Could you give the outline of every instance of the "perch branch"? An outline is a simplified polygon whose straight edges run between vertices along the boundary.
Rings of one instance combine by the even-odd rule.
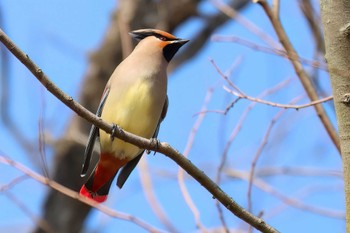
[[[260,218],[253,215],[239,205],[202,171],[195,166],[181,154],[167,143],[164,142],[158,143],[156,141],[143,138],[120,129],[121,130],[114,131],[114,136],[120,139],[144,149],[160,152],[174,161],[186,171],[191,176],[195,179],[231,212],[239,218],[251,225],[262,232],[273,233],[279,232]],[[73,98],[66,94],[50,81],[46,75],[34,62],[29,59],[29,56],[19,49],[4,32],[0,28],[0,40],[16,58],[28,68],[28,69],[47,89],[50,92],[78,115],[99,128],[110,134],[113,132],[113,126],[95,115],[73,100]]]

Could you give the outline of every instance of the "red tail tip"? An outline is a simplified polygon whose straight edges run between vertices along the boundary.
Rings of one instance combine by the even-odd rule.
[[[108,196],[107,195],[103,195],[103,196],[97,194],[93,192],[88,190],[85,185],[83,185],[79,192],[80,194],[81,195],[93,200],[99,203],[105,202]]]

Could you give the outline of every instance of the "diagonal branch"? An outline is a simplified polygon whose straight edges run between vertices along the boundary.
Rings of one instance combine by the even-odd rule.
[[[256,176],[253,181],[253,185],[262,191],[267,193],[275,197],[283,202],[288,205],[301,210],[316,214],[343,220],[345,217],[345,213],[342,211],[334,210],[327,208],[322,207],[308,204],[303,202],[292,196],[287,195],[283,193],[271,185],[266,182],[262,179]],[[233,178],[237,178],[249,182],[249,172],[244,171],[230,170],[225,171],[227,175]]]
[[[186,171],[190,175],[195,179],[231,212],[235,215],[253,226],[257,229],[263,232],[275,233],[279,232],[271,226],[267,224],[261,219],[253,215],[244,209],[229,196],[213,181],[203,172],[195,166],[181,154],[167,143],[163,142],[158,144],[156,141],[143,138],[125,131],[121,129],[113,132],[113,136],[144,149],[160,152],[174,161]],[[47,89],[51,93],[55,96],[68,107],[81,117],[108,133],[111,134],[113,130],[113,126],[95,115],[73,100],[73,98],[69,96],[52,83],[46,75],[34,62],[30,60],[28,56],[16,46],[6,34],[0,29],[0,40],[19,61],[25,65],[28,69]]]
[[[170,71],[177,67],[192,57],[206,44],[208,40],[211,36],[219,27],[223,25],[232,18],[235,18],[228,15],[223,14],[220,12],[206,17],[202,15],[201,19],[206,23],[196,34],[191,40],[191,46],[184,50],[179,53],[169,65],[170,65],[169,69]],[[235,12],[237,12],[245,8],[251,0],[232,0],[227,3],[227,6]]]
[[[4,156],[0,155],[0,163],[3,163],[13,167],[19,170],[28,176],[41,183],[48,186],[57,191],[63,193],[63,194],[79,201],[97,209],[106,214],[112,217],[132,222],[147,230],[147,231],[156,233],[161,232],[157,229],[156,229],[147,223],[131,215],[120,212],[117,212],[103,205],[100,205],[97,203],[81,196],[76,192],[68,188],[33,171],[21,164],[11,159]],[[53,232],[52,230],[48,232]]]
[[[264,46],[237,36],[233,35],[227,36],[217,35],[213,35],[212,38],[213,41],[222,42],[229,42],[236,43],[240,45],[244,46],[253,50],[262,52],[279,56],[290,60],[294,58],[292,58],[288,56],[284,49],[275,48]],[[298,56],[297,59],[303,64],[326,71],[328,72],[328,68],[326,64],[325,65],[323,61],[313,60],[309,59]]]
[[[320,17],[316,14],[313,8],[312,4],[310,0],[299,0],[299,5],[302,12],[303,13],[312,33],[312,35],[314,39],[318,53],[325,55],[325,47],[322,29],[320,22],[321,21]]]
[[[288,56],[293,66],[296,73],[311,101],[315,101],[318,100],[318,95],[302,65],[298,58],[298,55],[290,41],[282,25],[280,20],[274,15],[271,8],[266,0],[254,0],[255,3],[259,3],[262,7],[266,14],[270,20],[276,33]],[[340,147],[338,135],[329,118],[327,115],[325,110],[322,105],[314,105],[315,111],[316,109],[317,114],[334,144],[340,153]]]
[[[271,120],[259,146],[255,154],[251,163],[251,165],[249,173],[247,196],[248,204],[247,202],[248,209],[251,213],[252,207],[252,191],[253,182],[255,178],[256,169],[257,163],[261,156],[263,151],[267,144],[273,128],[274,126],[281,117],[286,111],[286,109],[281,109],[281,110],[277,112],[273,118]],[[300,96],[295,98],[291,101],[291,103],[296,102],[300,99],[302,98]],[[252,232],[251,226],[250,228],[250,232]]]
[[[158,199],[155,192],[150,173],[150,170],[147,162],[146,157],[142,157],[138,165],[139,172],[141,184],[143,188],[145,196],[152,210],[161,223],[165,226],[169,233],[177,233],[179,232],[175,225],[173,224],[172,223],[159,200]]]
[[[200,212],[196,206],[185,184],[184,179],[184,170],[180,168],[179,167],[178,174],[178,182],[181,192],[186,203],[192,212],[198,229],[203,233],[206,233],[207,231],[201,222],[200,217]],[[187,143],[185,148],[183,152],[183,155],[187,158],[191,150],[198,130],[204,119],[206,115],[204,114],[200,114],[194,124],[188,137]],[[201,109],[201,112],[206,111],[207,107],[208,104],[214,91],[214,88],[209,88],[205,97],[204,103]]]

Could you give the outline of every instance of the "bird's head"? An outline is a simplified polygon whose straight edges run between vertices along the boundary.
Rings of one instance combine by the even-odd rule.
[[[155,46],[161,49],[162,49],[164,57],[168,62],[170,61],[179,49],[181,47],[190,40],[186,40],[178,38],[177,38],[171,34],[161,30],[155,29],[140,29],[130,32],[130,35],[134,38],[140,41],[141,40],[147,40],[147,44],[148,42],[150,46]]]

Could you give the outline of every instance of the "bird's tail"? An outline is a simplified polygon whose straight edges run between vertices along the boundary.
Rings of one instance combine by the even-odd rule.
[[[110,154],[106,153],[101,153],[100,160],[97,165],[95,169],[90,176],[88,180],[82,187],[80,190],[80,195],[84,196],[97,202],[101,203],[106,201],[112,183],[115,176],[120,168],[126,164],[126,160],[120,160]]]
[[[104,202],[107,199],[110,187],[114,177],[110,179],[111,180],[104,185],[104,186],[99,189],[94,191],[93,186],[94,174],[92,174],[87,182],[81,187],[80,191],[80,195],[84,196],[97,202],[100,203]]]

